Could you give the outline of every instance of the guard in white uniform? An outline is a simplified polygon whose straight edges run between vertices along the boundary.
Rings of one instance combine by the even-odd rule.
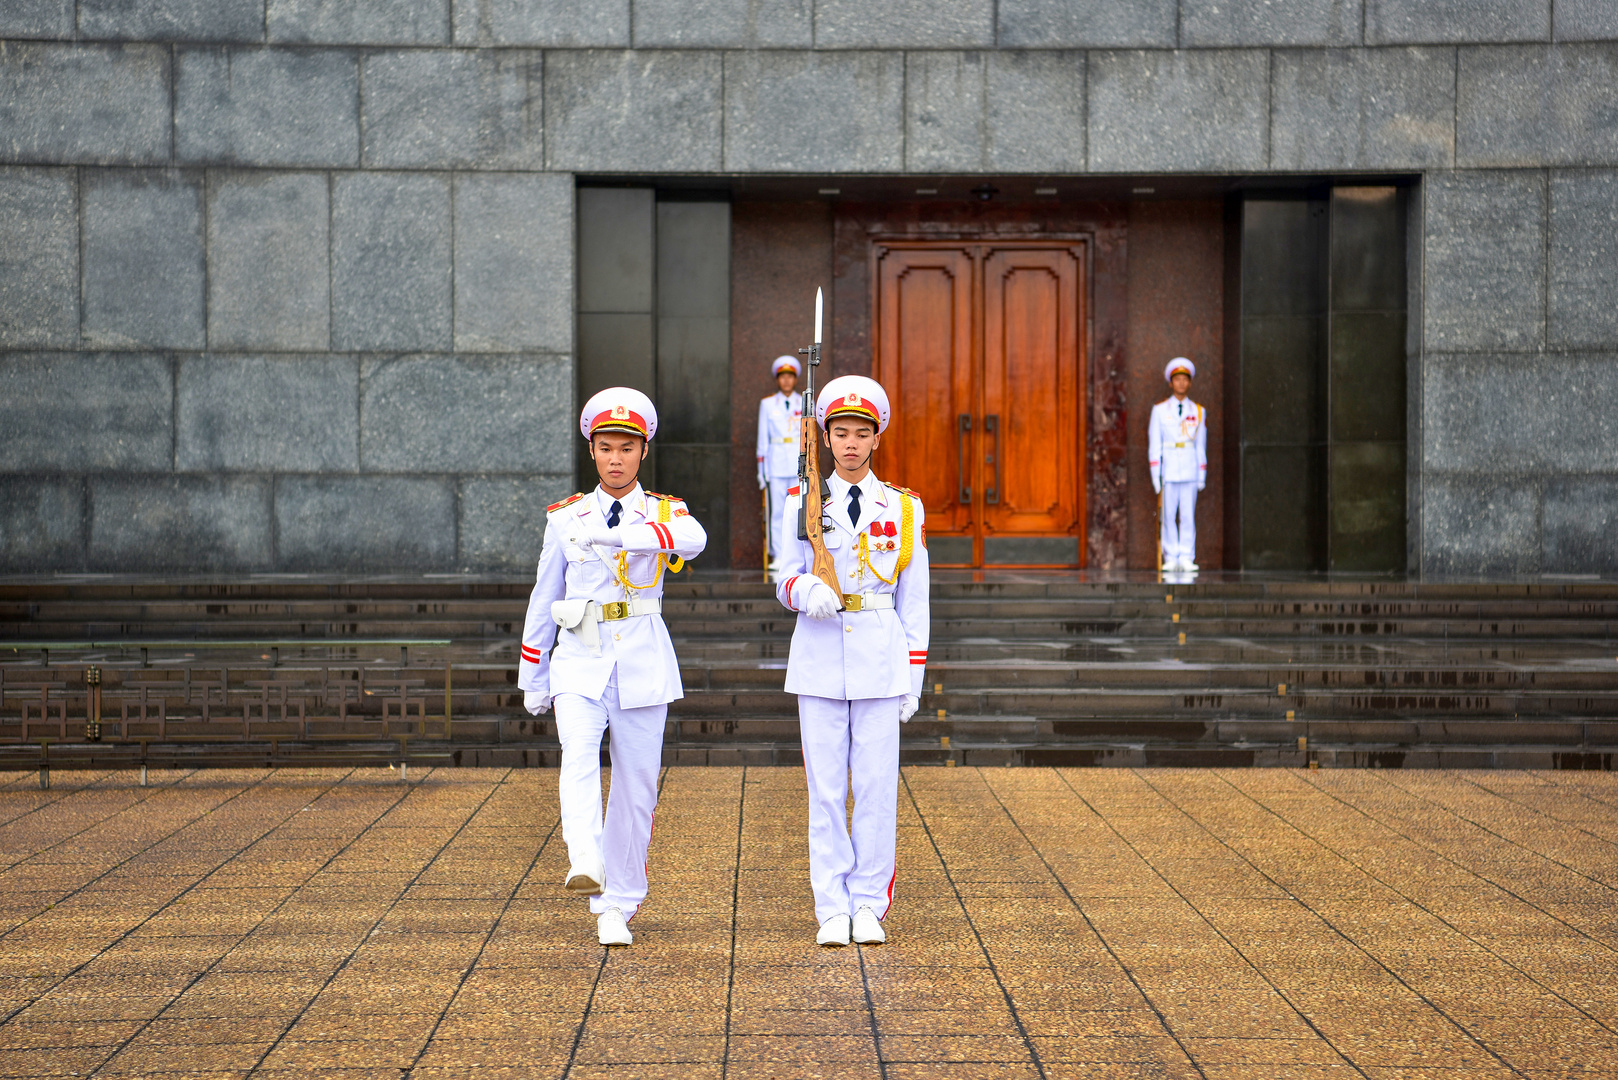
[[[773,361],[772,369],[779,391],[760,402],[757,433],[758,484],[761,490],[767,490],[769,511],[768,540],[771,569],[778,571],[780,556],[787,542],[787,525],[783,511],[788,489],[796,481],[803,410],[802,394],[795,390],[801,373],[800,361],[784,354]]]
[[[566,888],[589,895],[602,945],[631,944],[628,923],[647,894],[646,854],[652,829],[668,702],[684,697],[678,664],[661,612],[663,576],[705,549],[706,533],[680,499],[642,490],[637,473],[658,423],[654,406],[643,393],[626,387],[596,393],[585,406],[579,423],[602,481],[591,494],[578,493],[549,507],[541,557],[524,627],[518,680],[530,714],[544,713],[554,701],[562,756],[559,791],[563,836],[571,859]],[[603,823],[599,751],[603,731],[609,733],[613,780]]]
[[[1148,451],[1153,487],[1162,494],[1161,539],[1165,571],[1195,571],[1195,507],[1197,494],[1205,487],[1207,478],[1206,411],[1187,397],[1195,371],[1193,362],[1180,356],[1170,361],[1164,372],[1173,394],[1152,409],[1148,437]]]
[[[810,868],[821,945],[885,941],[881,922],[891,904],[895,871],[899,728],[919,707],[929,638],[929,571],[922,500],[912,492],[878,481],[868,464],[890,417],[888,397],[876,381],[856,375],[831,379],[818,396],[816,414],[836,463],[824,509],[825,539],[843,589],[841,596],[809,572],[814,558],[809,543],[795,537],[800,491],[791,488],[785,510],[795,535],[784,547],[777,596],[786,607],[799,612],[789,656],[785,690],[798,695],[801,733],[809,794]],[[851,784],[855,801],[851,831],[844,814]]]

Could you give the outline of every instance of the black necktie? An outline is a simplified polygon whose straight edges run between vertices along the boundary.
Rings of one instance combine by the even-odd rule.
[[[615,500],[610,507],[610,511],[607,522],[608,528],[614,528],[619,525],[621,517],[622,506],[620,501]]]
[[[856,486],[851,486],[849,496],[849,513],[851,525],[857,530],[860,517],[860,489]]]
[[[1178,415],[1183,417],[1184,413],[1183,401],[1177,404]]]

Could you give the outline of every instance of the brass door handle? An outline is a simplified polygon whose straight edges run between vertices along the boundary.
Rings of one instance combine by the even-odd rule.
[[[999,423],[998,414],[991,414],[985,417],[984,426],[986,434],[993,436],[993,447],[986,455],[985,462],[993,466],[993,484],[985,491],[985,503],[990,504],[998,504],[1000,500],[1001,475]]]
[[[970,414],[960,414],[958,418],[958,476],[959,486],[958,501],[962,504],[970,504],[972,500],[972,490],[968,483],[968,445],[972,428],[972,419]]]

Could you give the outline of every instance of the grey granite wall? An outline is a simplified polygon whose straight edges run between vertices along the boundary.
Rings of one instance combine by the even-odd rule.
[[[982,172],[986,174],[1422,173],[1420,257],[1414,564],[1441,573],[1618,570],[1618,455],[1612,452],[1618,390],[1618,7],[1609,0],[1172,0],[565,0],[14,0],[0,5],[0,569],[441,570],[527,566],[544,504],[571,487],[575,174]]]

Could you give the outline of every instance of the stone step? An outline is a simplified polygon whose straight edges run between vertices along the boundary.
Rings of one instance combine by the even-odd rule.
[[[1374,601],[1227,600],[1180,597],[1169,603],[1162,597],[1109,597],[1093,594],[1058,597],[963,596],[946,586],[939,586],[931,599],[935,615],[948,618],[1166,618],[1178,613],[1184,619],[1408,620],[1414,618],[1515,621],[1545,618],[1618,619],[1618,600],[1525,598],[1465,599],[1402,598]],[[464,621],[523,619],[527,596],[508,597],[262,598],[215,600],[206,598],[88,599],[0,601],[0,623],[48,620],[63,622],[234,622],[279,621],[334,622],[431,618]],[[717,597],[675,591],[665,596],[665,615],[774,617],[783,610],[772,592]]]
[[[1618,620],[1552,618],[1505,621],[1419,619],[1348,622],[1329,620],[1259,619],[1079,618],[954,618],[936,615],[932,622],[932,637],[939,642],[970,640],[1057,640],[1100,637],[1132,637],[1150,640],[1207,637],[1264,640],[1308,638],[1385,640],[1390,639],[1604,639],[1618,637]],[[522,633],[522,620],[425,618],[336,622],[265,619],[225,623],[205,621],[57,621],[49,619],[0,623],[0,642],[208,639],[271,640],[418,637],[427,636],[466,639],[516,638]],[[790,637],[797,617],[779,608],[766,617],[667,614],[665,620],[676,639]]]
[[[998,575],[990,582],[939,574],[923,709],[902,731],[904,760],[942,764],[1116,763],[1225,764],[1536,762],[1535,767],[1608,767],[1618,739],[1618,584],[1430,585],[1381,581],[1094,582],[1063,575]],[[460,763],[555,762],[554,719],[526,716],[515,684],[518,636],[530,585],[527,581],[356,581],[276,580],[195,584],[81,579],[25,590],[0,581],[0,765],[25,758],[42,738],[63,740],[59,751],[129,757],[141,744],[193,760],[380,761],[389,755],[450,754]],[[674,582],[665,604],[688,695],[671,706],[667,737],[670,760],[799,762],[796,702],[782,690],[795,619],[760,582],[712,576]],[[86,742],[90,664],[101,668],[102,739]],[[101,644],[45,651],[21,644],[72,640]]]

